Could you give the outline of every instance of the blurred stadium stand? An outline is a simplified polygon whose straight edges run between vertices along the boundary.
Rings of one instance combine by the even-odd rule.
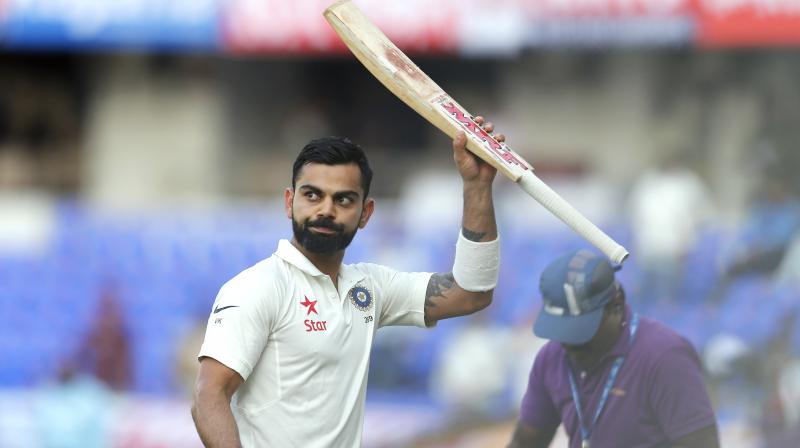
[[[240,271],[272,253],[274,240],[288,236],[289,226],[283,214],[264,211],[275,207],[238,206],[204,211],[155,211],[140,216],[121,218],[94,212],[88,207],[65,201],[58,206],[58,223],[50,251],[33,257],[1,256],[0,305],[5,311],[5,325],[0,327],[4,368],[0,373],[0,387],[18,387],[38,385],[55,374],[60,362],[78,350],[108,284],[117,292],[131,341],[135,369],[131,389],[137,393],[177,395],[181,390],[174,377],[176,342],[196,324],[205,321],[219,286]],[[664,321],[688,337],[701,352],[710,336],[724,331],[748,341],[756,351],[763,349],[775,336],[780,318],[799,311],[800,295],[794,287],[779,288],[762,275],[739,278],[718,307],[706,302],[708,288],[715,283],[716,270],[709,267],[717,256],[718,231],[708,231],[689,258],[684,294],[669,303],[654,303],[635,290],[636,257],[632,257],[620,274],[629,289],[629,299],[645,314]],[[548,234],[530,232],[524,240],[521,235],[504,239],[502,275],[493,306],[487,312],[495,323],[511,327],[539,306],[537,275],[548,260],[573,247],[586,245],[565,230]],[[427,235],[425,239],[398,238],[391,228],[376,222],[357,237],[347,259],[380,261],[371,255],[376,240],[382,241],[380,249],[392,254],[423,254],[417,268],[434,271],[447,270],[452,262],[451,234]],[[375,353],[376,370],[384,370],[380,363],[392,364],[413,392],[424,393],[432,362],[442,341],[462,323],[457,320],[442,322],[435,331],[426,332],[407,347],[408,357],[394,351]]]

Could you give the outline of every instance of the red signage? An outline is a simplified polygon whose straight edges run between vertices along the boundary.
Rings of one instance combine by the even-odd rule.
[[[574,45],[606,46],[651,45],[694,45],[705,48],[726,47],[762,47],[800,45],[800,0],[408,0],[396,1],[374,0],[353,0],[396,45],[408,52],[448,52],[512,54],[526,47],[554,47]],[[236,53],[302,54],[347,53],[345,48],[321,14],[334,0],[227,0],[222,9],[222,34],[224,50]]]
[[[695,0],[697,4],[697,13],[696,44],[700,47],[710,48],[729,47],[758,47],[795,46],[800,44],[800,0]]]
[[[323,12],[334,0],[302,0],[280,1],[248,0],[231,0],[226,2],[223,19],[223,38],[226,49],[236,53],[252,53],[318,54],[335,52],[344,53],[347,49],[322,16]],[[459,36],[453,33],[453,25],[459,18],[457,3],[422,0],[406,0],[399,2],[384,2],[360,0],[355,2],[396,45],[406,51],[454,51],[458,46]]]

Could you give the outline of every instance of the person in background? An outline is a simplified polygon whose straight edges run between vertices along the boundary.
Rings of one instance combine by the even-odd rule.
[[[36,419],[37,433],[41,448],[105,448],[112,445],[111,423],[113,419],[114,407],[113,392],[101,381],[92,376],[81,372],[73,362],[65,362],[60,368],[54,381],[46,385],[37,393],[33,408]]]
[[[467,427],[481,424],[504,417],[509,410],[505,405],[504,395],[508,387],[510,346],[511,338],[510,330],[493,322],[487,318],[487,313],[478,313],[468,317],[466,325],[457,329],[444,343],[433,370],[430,383],[431,394],[441,403],[446,406],[451,424]],[[475,372],[480,372],[481,381],[475,381]]]
[[[716,419],[706,388],[698,355],[688,341],[662,324],[637,314],[627,305],[623,286],[615,279],[615,270],[607,259],[585,250],[577,250],[561,256],[546,267],[540,281],[543,307],[534,325],[535,335],[550,340],[535,358],[510,447],[549,447],[558,425],[563,424],[573,448],[667,447],[714,448],[719,446]]]
[[[124,313],[117,297],[116,289],[109,285],[103,289],[90,329],[83,343],[79,354],[82,364],[99,380],[115,391],[127,391],[133,384],[133,372],[134,368],[131,357],[131,349],[128,329],[126,325]]]
[[[633,185],[629,202],[629,209],[636,260],[642,271],[641,291],[647,291],[647,300],[676,301],[680,299],[680,288],[684,281],[684,262],[687,255],[695,245],[700,231],[704,223],[708,222],[712,214],[712,202],[707,188],[698,175],[683,165],[677,154],[671,154],[663,159],[657,167],[647,170]]]

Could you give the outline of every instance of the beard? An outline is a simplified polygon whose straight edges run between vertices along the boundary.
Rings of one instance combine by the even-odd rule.
[[[358,229],[357,227],[350,233],[345,232],[344,226],[336,223],[329,219],[324,218],[313,221],[307,219],[302,225],[292,218],[292,226],[294,237],[298,243],[308,251],[312,253],[323,254],[328,254],[343,250],[351,243]],[[314,233],[311,229],[312,227],[321,228],[334,231],[334,233],[328,234]]]

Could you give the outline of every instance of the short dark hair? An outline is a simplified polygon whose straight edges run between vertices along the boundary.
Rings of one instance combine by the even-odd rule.
[[[373,174],[365,154],[362,148],[345,137],[325,137],[312,140],[301,150],[293,165],[292,188],[295,189],[295,184],[300,172],[305,165],[312,163],[318,163],[328,165],[338,165],[354,163],[359,167],[361,174],[361,185],[364,192],[364,201],[368,195]]]

